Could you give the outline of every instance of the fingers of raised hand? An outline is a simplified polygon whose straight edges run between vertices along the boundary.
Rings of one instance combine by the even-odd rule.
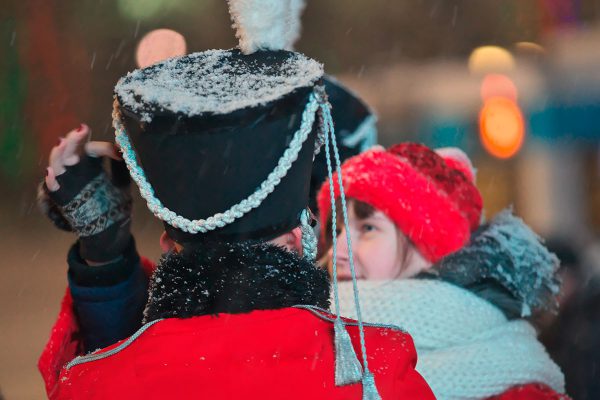
[[[63,154],[63,159],[64,165],[69,166],[74,165],[78,163],[82,154],[83,154],[86,142],[88,142],[91,132],[90,128],[85,124],[81,124],[78,128],[69,132],[65,138],[66,145],[65,146],[65,150]]]
[[[117,160],[122,160],[117,148],[114,144],[109,142],[105,142],[93,141],[85,144],[85,150],[87,154],[93,157],[108,157]]]
[[[64,173],[65,169],[64,167],[76,164],[79,160],[79,148],[83,146],[89,133],[89,128],[83,124],[78,128],[71,131],[64,138],[60,138],[58,144],[51,149],[49,160],[49,166],[52,167],[56,175]]]
[[[64,173],[67,166],[72,166],[76,164],[80,161],[82,155],[87,154],[93,157],[108,157],[117,160],[122,159],[116,146],[109,142],[89,141],[91,130],[86,124],[81,124],[78,128],[70,131],[64,138],[60,138],[58,144],[52,148],[49,159],[49,165],[45,179],[48,189],[52,191],[58,190],[60,186],[55,178]]]
[[[46,172],[45,182],[48,189],[49,190],[53,192],[58,190],[60,187],[56,179],[56,176],[53,168],[51,167],[47,167]]]
[[[50,153],[49,160],[49,167],[53,169],[53,171],[56,175],[60,175],[65,171],[64,156],[66,149],[66,141],[64,138],[60,138],[58,144],[54,147],[52,149]]]

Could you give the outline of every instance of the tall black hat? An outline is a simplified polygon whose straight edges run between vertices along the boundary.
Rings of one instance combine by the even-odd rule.
[[[300,215],[308,203],[310,176],[315,151],[319,146],[318,127],[329,107],[322,85],[323,69],[321,64],[297,52],[285,50],[296,37],[298,27],[288,23],[290,14],[297,12],[295,2],[271,2],[268,16],[255,10],[245,10],[247,2],[230,1],[230,8],[240,41],[240,49],[207,51],[176,58],[130,73],[119,81],[115,88],[114,124],[117,138],[130,171],[151,211],[163,221],[170,237],[181,243],[210,239],[226,240],[271,239],[299,225]]]

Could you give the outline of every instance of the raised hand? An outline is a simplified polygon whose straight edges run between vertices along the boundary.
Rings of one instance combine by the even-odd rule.
[[[39,200],[42,209],[59,228],[74,232],[79,236],[80,256],[93,263],[109,262],[119,257],[131,238],[130,230],[131,200],[128,175],[115,145],[109,142],[89,141],[91,131],[87,125],[83,124],[78,128],[69,132],[51,151],[44,181],[40,187]],[[111,159],[111,176],[107,174],[102,165],[103,156]]]
[[[76,165],[84,154],[93,157],[101,157],[105,156],[117,160],[121,160],[115,146],[109,142],[89,141],[91,130],[87,125],[81,124],[78,128],[71,131],[63,138],[59,138],[59,142],[51,151],[45,181],[48,190],[53,192],[58,190],[60,186],[56,179],[56,177],[65,173],[66,167]]]

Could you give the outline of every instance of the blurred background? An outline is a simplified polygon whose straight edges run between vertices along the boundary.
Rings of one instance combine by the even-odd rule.
[[[578,308],[588,307],[590,300],[600,310],[599,296],[588,285],[600,268],[598,253],[600,219],[600,0],[311,0],[303,15],[303,32],[296,49],[324,63],[327,72],[338,77],[367,101],[379,115],[379,141],[385,145],[411,139],[434,147],[459,146],[468,153],[478,170],[478,180],[488,218],[510,204],[564,259],[572,294],[588,293]],[[48,152],[60,136],[86,122],[97,140],[112,140],[111,114],[113,86],[124,73],[168,55],[236,46],[225,0],[2,0],[0,24],[0,337],[0,390],[6,399],[32,399],[44,397],[43,383],[34,366],[54,321],[66,283],[66,251],[74,238],[53,228],[37,211],[35,200],[36,186],[46,166]],[[133,226],[141,252],[156,260],[159,256],[158,239],[161,229],[137,198]],[[593,360],[591,373],[600,380],[600,360]],[[583,322],[594,324],[598,311]]]

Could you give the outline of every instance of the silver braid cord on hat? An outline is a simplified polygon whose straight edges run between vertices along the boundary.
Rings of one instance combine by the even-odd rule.
[[[113,124],[116,140],[122,151],[123,158],[130,172],[132,178],[136,183],[151,212],[159,219],[178,229],[192,234],[208,232],[225,226],[240,218],[260,205],[269,194],[273,192],[275,188],[287,174],[293,163],[297,160],[299,153],[312,130],[317,110],[328,101],[326,97],[321,95],[318,85],[311,94],[303,112],[301,126],[295,133],[288,147],[279,160],[276,167],[261,184],[256,191],[243,200],[221,213],[217,213],[205,219],[191,220],[177,214],[163,205],[161,201],[155,196],[154,190],[148,181],[142,168],[139,164],[134,150],[124,127],[118,107],[118,103],[116,99],[113,105]],[[320,131],[315,146],[315,152],[318,151],[319,144],[323,142],[323,132]]]

